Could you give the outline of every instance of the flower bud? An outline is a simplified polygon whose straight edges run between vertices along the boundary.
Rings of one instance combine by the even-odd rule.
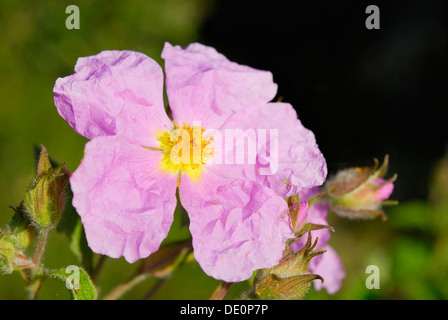
[[[11,220],[8,224],[8,226],[11,231],[10,233],[17,239],[16,248],[21,250],[25,250],[31,246],[33,240],[36,239],[37,234],[36,230],[32,225],[29,220],[27,216],[26,208],[24,206],[24,202],[22,201],[19,207],[11,207],[15,212]]]
[[[20,270],[31,267],[33,263],[29,260],[19,252],[17,250],[17,239],[13,236],[8,235],[6,232],[0,232],[0,272],[8,274],[13,271]]]
[[[262,299],[290,299],[294,300],[301,299],[309,289],[311,281],[318,279],[324,281],[319,275],[309,273],[309,263],[312,258],[325,252],[325,250],[319,250],[313,251],[317,243],[317,240],[311,245],[311,231],[308,234],[308,240],[304,247],[300,251],[296,252],[287,247],[279,264],[272,268],[259,270],[254,280],[252,292],[251,294],[257,298]]]
[[[386,217],[382,209],[382,205],[390,205],[397,204],[397,201],[387,200],[392,192],[394,187],[393,182],[397,179],[397,174],[387,180],[383,179],[387,171],[388,165],[388,157],[386,154],[383,164],[378,168],[378,160],[374,159],[375,164],[372,167],[354,168],[345,169],[338,172],[335,177],[329,179],[325,186],[330,205],[332,211],[341,216],[351,218],[373,219],[380,216],[384,221]]]
[[[63,191],[69,182],[69,175],[64,169],[64,165],[53,168],[50,162],[46,149],[42,146],[42,151],[40,155],[37,167],[37,174],[32,181],[28,188],[24,205],[31,220],[36,226],[44,228],[51,228],[57,225],[60,219],[64,203],[64,195]]]
[[[0,271],[8,274],[12,272],[13,271],[12,266],[12,262],[14,258],[15,254],[15,251],[14,242],[12,238],[1,232],[0,233]]]

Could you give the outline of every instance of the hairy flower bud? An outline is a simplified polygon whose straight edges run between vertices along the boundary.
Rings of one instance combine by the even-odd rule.
[[[11,220],[8,224],[8,228],[10,229],[12,235],[17,239],[16,248],[21,250],[25,250],[30,247],[30,246],[37,235],[36,229],[34,227],[31,223],[27,215],[26,209],[23,200],[18,207],[11,207],[15,212]]]
[[[10,237],[6,236],[4,233],[0,233],[0,270],[4,273],[11,273],[12,271],[12,261],[14,258],[15,254],[15,250],[13,241],[11,241]]]
[[[325,250],[317,250],[313,251],[317,243],[317,239],[312,245],[311,231],[308,234],[308,240],[304,247],[299,251],[295,252],[288,247],[285,250],[282,258],[278,265],[272,268],[259,270],[254,280],[253,286],[251,294],[257,298],[262,299],[280,299],[284,300],[286,299],[297,300],[302,298],[309,289],[311,281],[318,279],[324,282],[323,278],[316,274],[309,274],[309,263],[312,258],[325,252]]]
[[[16,247],[17,243],[17,239],[13,236],[8,235],[6,232],[0,232],[0,272],[8,274],[16,270],[21,270],[29,267],[33,264],[28,259],[19,252],[18,252]]]
[[[341,216],[352,218],[373,219],[380,216],[384,221],[386,217],[382,209],[382,205],[388,205],[397,204],[397,201],[387,200],[392,192],[394,187],[393,182],[397,179],[397,174],[387,180],[383,179],[387,171],[388,165],[388,156],[386,155],[382,165],[378,168],[378,160],[374,159],[375,163],[372,167],[354,168],[350,168],[339,171],[332,179],[329,179],[325,186],[330,205],[332,211]]]
[[[32,181],[28,188],[24,204],[27,212],[31,220],[36,226],[44,228],[51,228],[57,225],[60,219],[64,203],[64,195],[63,191],[69,182],[69,175],[64,169],[64,164],[53,169],[46,150],[43,146],[37,166],[37,174]]]

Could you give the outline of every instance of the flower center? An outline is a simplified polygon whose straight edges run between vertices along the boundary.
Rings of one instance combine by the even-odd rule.
[[[172,131],[167,131],[163,132],[158,135],[159,145],[163,152],[163,157],[160,165],[163,171],[177,174],[181,171],[189,175],[195,181],[199,179],[207,160],[213,155],[213,147],[211,144],[213,137],[203,137],[205,129],[198,125],[191,126],[185,123],[181,126],[174,122],[174,127]]]

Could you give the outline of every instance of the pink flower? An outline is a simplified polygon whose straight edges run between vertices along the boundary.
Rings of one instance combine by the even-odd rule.
[[[97,55],[79,59],[75,67],[75,75],[57,79],[54,90],[54,101],[60,115],[80,134],[92,140],[86,144],[83,161],[70,179],[74,195],[73,204],[81,217],[89,244],[93,251],[116,258],[123,256],[131,263],[156,251],[170,229],[176,204],[177,187],[181,203],[189,215],[195,258],[208,275],[230,282],[242,281],[249,278],[254,270],[271,267],[279,262],[287,239],[294,237],[288,214],[288,206],[283,196],[311,186],[323,184],[326,174],[325,161],[316,144],[312,132],[303,127],[290,104],[270,102],[276,94],[277,87],[270,72],[258,70],[229,61],[214,49],[195,43],[185,49],[167,43],[162,53],[165,63],[167,93],[173,120],[166,114],[163,102],[163,73],[161,67],[152,59],[141,53],[130,51],[104,51]],[[220,139],[228,129],[257,129],[277,130],[278,142],[266,135],[266,144],[247,151],[247,157],[254,156],[255,161],[235,162],[241,152],[240,141],[227,150],[229,139]],[[275,156],[270,145],[278,145],[278,160],[267,162]],[[262,175],[265,168],[271,170],[271,176]],[[219,158],[233,161],[218,162]],[[253,142],[253,135],[246,139]]]

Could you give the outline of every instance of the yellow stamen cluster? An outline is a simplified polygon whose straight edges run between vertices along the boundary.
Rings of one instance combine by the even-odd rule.
[[[205,129],[200,126],[191,126],[185,123],[181,126],[174,122],[174,128],[170,131],[165,131],[158,134],[159,147],[163,150],[163,157],[160,166],[162,171],[177,174],[181,171],[189,175],[193,181],[197,181],[200,177],[203,171],[203,167],[208,159],[213,155],[212,137],[203,137]]]

